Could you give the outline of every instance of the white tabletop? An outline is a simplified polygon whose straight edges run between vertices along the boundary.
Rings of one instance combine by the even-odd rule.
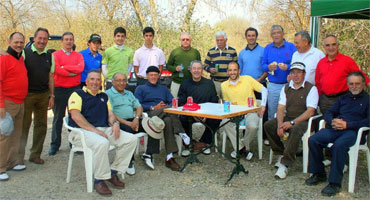
[[[230,112],[224,112],[224,104],[214,103],[203,103],[198,105],[202,106],[199,110],[195,111],[182,111],[183,107],[178,107],[177,109],[173,108],[168,108],[164,109],[164,112],[175,114],[191,116],[202,117],[217,119],[221,119],[234,117],[247,114],[248,113],[257,111],[261,109],[261,107],[252,107],[237,105],[230,105]]]

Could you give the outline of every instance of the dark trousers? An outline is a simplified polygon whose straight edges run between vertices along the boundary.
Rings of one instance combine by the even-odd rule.
[[[297,151],[303,135],[307,129],[307,125],[308,123],[307,121],[296,124],[287,132],[289,132],[289,136],[285,147],[281,140],[281,139],[277,134],[277,122],[276,118],[271,120],[270,120],[265,123],[264,126],[266,133],[266,135],[270,143],[271,149],[276,153],[283,156],[282,160],[281,158],[281,163],[288,167],[292,165],[295,160]],[[288,121],[285,117],[283,121]]]
[[[174,134],[185,133],[184,129],[177,115],[170,114],[163,112],[163,108],[148,112],[149,117],[157,116],[163,120],[165,124],[164,132],[164,136],[165,144],[166,154],[173,153],[177,152],[178,150],[176,143]]]
[[[25,150],[27,143],[29,131],[32,121],[32,114],[34,115],[33,118],[34,123],[33,130],[33,137],[30,157],[28,158],[33,159],[40,156],[43,149],[43,146],[47,131],[47,112],[49,100],[49,91],[42,93],[28,93],[28,94],[24,102],[24,114],[23,123],[22,134],[20,142],[19,155],[19,160],[23,160],[25,155]]]
[[[195,122],[196,122],[193,117],[185,116],[181,115],[180,118],[180,120],[185,131],[187,133],[190,135],[192,135],[191,131],[190,130],[190,126]],[[208,128],[206,128],[200,140],[199,141],[204,143],[211,144],[212,142],[212,133],[210,129]],[[213,132],[218,128],[221,121],[219,120],[211,119],[207,119],[205,123],[206,124],[213,130]]]
[[[146,149],[146,153],[151,155],[154,154],[159,154],[160,152],[160,148],[159,150],[160,144],[160,140],[156,139],[153,138],[148,135],[148,141]],[[141,123],[142,123],[142,119],[140,119],[139,123],[139,127],[138,131],[133,130],[130,126],[126,125],[121,123],[120,125],[120,129],[127,132],[135,134],[141,132],[145,132]],[[133,118],[129,119],[125,119],[128,121],[133,121]]]
[[[146,83],[148,80],[144,78],[137,78],[137,86],[146,84]],[[160,81],[159,79],[158,81]]]
[[[111,88],[113,85],[111,81],[106,81],[105,87],[105,91]]]
[[[318,132],[309,138],[308,145],[309,143],[309,163],[308,172],[314,174],[325,173],[325,167],[322,162],[324,157],[323,154],[323,148],[327,147],[327,143],[333,143],[333,146],[331,148],[332,157],[331,164],[330,173],[328,181],[331,183],[341,184],[343,176],[343,171],[345,163],[347,159],[349,148],[354,145],[357,137],[357,133],[355,131],[351,130],[338,131],[333,129],[323,129]]]
[[[54,115],[53,122],[52,132],[51,143],[50,148],[52,148],[58,151],[61,145],[61,134],[63,122],[63,118],[65,115],[66,108],[68,103],[68,100],[71,94],[77,89],[79,89],[79,85],[74,87],[68,88],[59,87],[55,87],[55,93],[54,91],[55,99],[53,110]]]
[[[324,94],[322,94],[319,98],[319,104],[320,110],[324,117],[325,112],[334,104],[339,97],[340,96],[334,97],[330,97]]]

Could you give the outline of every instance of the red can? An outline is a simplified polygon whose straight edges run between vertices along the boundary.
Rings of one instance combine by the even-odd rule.
[[[193,103],[193,97],[189,96],[188,98],[187,96],[187,103]]]
[[[248,97],[248,107],[253,107],[254,105],[254,98],[252,97]]]
[[[178,107],[178,99],[177,98],[173,98],[172,103],[172,108],[173,108],[177,109]]]

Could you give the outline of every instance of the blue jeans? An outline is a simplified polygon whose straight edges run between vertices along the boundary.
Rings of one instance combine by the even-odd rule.
[[[274,118],[274,115],[277,111],[278,104],[281,90],[285,85],[286,84],[277,84],[269,82],[267,86],[268,94],[268,99],[267,97],[268,103],[268,120],[270,120]]]

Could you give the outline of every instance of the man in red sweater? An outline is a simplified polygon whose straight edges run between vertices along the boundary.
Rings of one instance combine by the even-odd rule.
[[[5,117],[7,112],[11,115],[14,123],[14,130],[9,136],[5,136],[0,131],[0,181],[7,181],[9,177],[6,171],[10,169],[16,171],[20,171],[26,169],[25,165],[19,163],[17,157],[22,129],[22,124],[24,112],[24,106],[23,102],[26,97],[28,89],[28,83],[27,72],[22,55],[25,43],[25,39],[23,33],[15,32],[10,35],[9,42],[9,46],[7,51],[8,55],[4,55],[0,56],[0,120]]]
[[[53,53],[55,64],[54,80],[55,88],[54,95],[55,93],[55,100],[53,109],[54,115],[53,122],[51,143],[49,151],[49,155],[55,155],[59,149],[61,145],[61,133],[63,121],[63,117],[65,116],[65,112],[69,97],[73,93],[75,89],[78,89],[80,84],[81,74],[84,69],[84,60],[82,54],[72,50],[74,43],[74,37],[73,33],[69,32],[65,32],[62,36],[62,49],[58,50]]]

